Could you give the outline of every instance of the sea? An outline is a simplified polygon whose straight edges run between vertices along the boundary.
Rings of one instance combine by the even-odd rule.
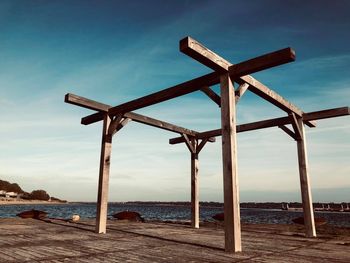
[[[88,219],[95,218],[96,212],[96,203],[68,203],[66,204],[44,204],[46,205],[34,204],[6,205],[0,205],[0,218],[14,218],[19,213],[28,210],[35,209],[47,212],[49,218],[58,218],[67,219],[71,218],[73,214],[78,214],[83,219]],[[153,205],[120,203],[110,203],[108,206],[108,217],[113,218],[112,214],[123,211],[135,211],[140,213],[145,220],[174,221],[189,221],[191,217],[191,210],[190,206],[186,205],[152,204]],[[288,211],[276,209],[241,208],[241,220],[243,223],[268,224],[293,224],[292,219],[302,216],[302,212],[296,211]],[[315,211],[315,217],[321,217],[326,219],[328,224],[341,227],[350,227],[350,212],[345,212]],[[212,216],[223,211],[223,207],[208,207],[204,206],[200,208],[200,221],[214,221]]]

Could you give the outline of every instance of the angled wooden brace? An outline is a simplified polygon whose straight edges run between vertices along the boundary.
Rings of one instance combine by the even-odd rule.
[[[110,135],[114,135],[118,126],[121,122],[123,119],[123,115],[117,115],[117,117],[116,115],[112,121],[111,121],[109,126],[108,129],[108,134]]]
[[[297,140],[296,137],[295,133],[287,127],[283,125],[281,125],[277,127],[280,128],[282,130],[295,140]]]
[[[202,139],[202,140],[198,145],[196,149],[196,152],[198,155],[208,141],[209,139],[210,138],[206,138]]]
[[[297,118],[294,113],[290,113],[292,114],[289,114],[290,120],[291,118],[291,123],[294,130],[295,138],[295,140],[302,140],[302,130],[300,126]],[[303,124],[302,120],[300,123]]]
[[[208,86],[201,88],[201,91],[205,94],[211,99],[220,107],[221,107],[221,97],[209,87]]]

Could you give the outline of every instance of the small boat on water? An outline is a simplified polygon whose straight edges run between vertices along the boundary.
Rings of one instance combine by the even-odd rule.
[[[31,210],[25,211],[18,214],[16,216],[20,217],[24,219],[32,218],[33,219],[41,219],[46,218],[47,214],[46,212],[38,210],[33,209]]]
[[[315,224],[316,226],[320,226],[326,224],[327,222],[325,218],[320,217],[316,217],[315,219],[314,217]],[[292,219],[292,220],[294,223],[304,225],[304,219],[303,217],[300,217],[296,218]]]
[[[131,211],[123,211],[115,214],[113,214],[113,217],[119,220],[125,220],[139,222],[144,222],[144,218],[137,212]]]

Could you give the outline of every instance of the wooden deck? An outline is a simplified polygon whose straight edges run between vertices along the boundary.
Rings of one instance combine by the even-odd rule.
[[[300,227],[290,225],[243,225],[242,238],[243,252],[235,254],[228,254],[223,251],[224,245],[224,233],[221,225],[206,224],[199,229],[192,229],[189,225],[165,223],[136,223],[112,221],[108,221],[107,234],[94,234],[94,221],[89,220],[78,223],[69,223],[59,220],[42,221],[30,219],[0,219],[0,262],[124,262],[350,262],[350,229],[341,230],[327,227],[319,231],[324,233],[317,238],[305,238]]]

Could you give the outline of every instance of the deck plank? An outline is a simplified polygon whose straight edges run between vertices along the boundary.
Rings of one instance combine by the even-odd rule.
[[[10,219],[0,219],[0,232],[5,234],[0,235],[1,250],[0,255],[0,262],[45,262],[49,263],[68,262],[204,262],[334,262],[350,262],[350,255],[348,251],[350,246],[350,230],[344,231],[337,229],[332,229],[324,234],[320,233],[319,238],[306,238],[303,233],[303,229],[297,226],[289,225],[242,225],[242,236],[243,252],[234,254],[224,253],[224,234],[222,225],[203,225],[198,229],[193,229],[189,225],[153,222],[137,223],[109,220],[107,226],[107,234],[97,235],[94,231],[94,220],[84,220],[78,223],[69,223],[57,220],[53,220],[46,222],[36,220]]]

